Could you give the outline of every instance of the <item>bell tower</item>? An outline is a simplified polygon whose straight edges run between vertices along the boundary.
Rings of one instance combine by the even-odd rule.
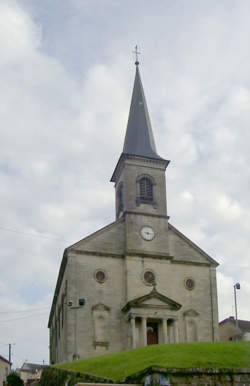
[[[167,216],[165,170],[170,162],[160,157],[157,153],[148,110],[139,71],[139,63],[136,59],[136,70],[133,90],[127,127],[123,150],[112,176],[111,181],[115,183],[116,195],[116,218],[120,217],[126,212],[133,212],[147,214]]]
[[[157,153],[152,128],[142,84],[139,69],[139,63],[136,59],[136,71],[127,127],[122,154],[119,159],[112,176],[111,181],[115,183],[116,196],[116,219],[124,217],[125,223],[125,249],[126,259],[130,256],[161,257],[165,257],[169,255],[168,231],[168,222],[166,198],[166,188],[165,171],[170,161],[161,158]],[[127,287],[131,286],[128,278]]]

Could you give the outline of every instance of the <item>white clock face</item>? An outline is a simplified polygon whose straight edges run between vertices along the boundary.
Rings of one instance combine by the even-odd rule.
[[[155,235],[155,234],[154,230],[150,227],[149,226],[145,226],[141,228],[141,235],[145,240],[149,241],[153,239]]]

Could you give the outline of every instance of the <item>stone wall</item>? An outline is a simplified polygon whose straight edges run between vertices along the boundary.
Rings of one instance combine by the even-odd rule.
[[[132,385],[159,386],[185,386],[189,385],[202,386],[219,385],[228,386],[232,385],[237,386],[245,386],[250,385],[250,368],[242,369],[213,369],[191,368],[168,368],[153,366],[130,376],[124,379],[117,381],[111,379],[59,369],[52,367],[46,367],[43,371],[42,377],[40,382],[41,386],[63,386],[66,384],[69,386],[95,386],[93,385],[104,386],[122,384],[128,386]]]
[[[146,369],[147,375],[142,376],[138,375],[133,377],[128,377],[125,381],[138,383],[149,386],[177,386],[196,385],[194,386],[203,385],[201,386],[217,385],[230,386],[228,385],[241,386],[250,385],[250,369],[202,369],[198,368],[176,369],[162,369],[162,371],[156,368]]]

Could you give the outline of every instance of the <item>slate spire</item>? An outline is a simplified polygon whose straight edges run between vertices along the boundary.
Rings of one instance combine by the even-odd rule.
[[[123,154],[135,155],[142,156],[149,158],[158,159],[162,159],[157,153],[153,135],[151,124],[144,93],[139,71],[139,64],[138,60],[135,62],[136,66],[136,71],[133,91],[126,133],[123,150]]]

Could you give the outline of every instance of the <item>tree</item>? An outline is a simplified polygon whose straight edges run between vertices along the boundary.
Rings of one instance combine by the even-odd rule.
[[[12,372],[8,375],[6,379],[7,383],[7,385],[16,386],[23,386],[23,384],[24,384],[22,380],[17,373],[13,371],[14,372]]]

